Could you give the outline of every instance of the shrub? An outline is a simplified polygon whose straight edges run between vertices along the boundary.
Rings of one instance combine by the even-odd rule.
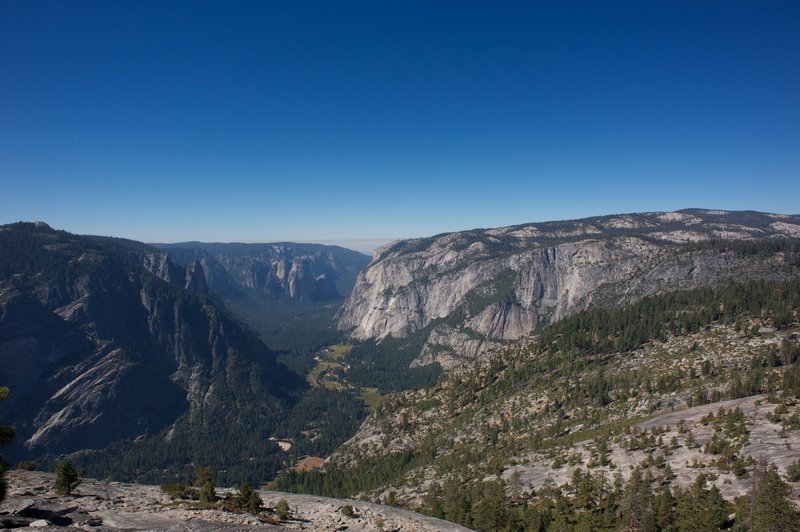
[[[800,481],[800,459],[799,459],[788,466],[787,471],[787,479],[791,482],[796,482]]]
[[[252,487],[249,483],[245,483],[240,486],[238,495],[235,497],[233,502],[234,506],[240,510],[255,514],[260,513],[263,507],[263,501],[256,491]]]
[[[19,470],[31,471],[35,471],[36,470],[38,466],[35,462],[26,460],[18,463],[17,468]]]
[[[198,490],[190,486],[186,483],[181,484],[173,483],[161,484],[161,490],[168,495],[169,495],[172,500],[199,500],[199,494]]]
[[[275,510],[278,517],[282,522],[288,519],[290,515],[290,509],[288,504],[286,500],[280,499],[277,504]]]
[[[207,503],[211,503],[216,502],[217,498],[211,470],[209,467],[200,467],[195,472],[195,481],[196,485],[200,486],[199,495],[199,501]]]

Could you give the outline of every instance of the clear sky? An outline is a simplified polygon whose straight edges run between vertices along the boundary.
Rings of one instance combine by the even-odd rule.
[[[0,223],[37,219],[74,232],[122,236],[147,241],[326,241],[366,250],[377,241],[463,229],[614,213],[700,207],[798,213],[800,201],[800,1],[663,1],[491,2],[439,1],[213,2],[0,0]]]

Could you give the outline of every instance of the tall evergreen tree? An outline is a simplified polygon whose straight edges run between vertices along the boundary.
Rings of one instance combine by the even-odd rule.
[[[507,506],[504,494],[504,486],[501,482],[491,481],[482,483],[480,487],[479,500],[473,511],[474,517],[474,526],[476,530],[485,531],[501,530],[507,525]]]
[[[673,530],[675,518],[674,511],[674,499],[671,491],[667,486],[659,493],[654,502],[654,510],[656,522],[658,529],[664,531]]]
[[[196,470],[195,475],[195,483],[200,487],[199,496],[201,502],[211,503],[217,500],[211,469],[208,467],[201,467]]]
[[[704,506],[705,510],[702,515],[701,521],[703,526],[709,530],[718,530],[722,528],[728,520],[731,508],[731,505],[724,499],[716,486],[712,486],[710,490],[705,494],[704,501]]]
[[[67,496],[71,495],[74,490],[80,482],[80,476],[78,473],[69,461],[63,461],[56,464],[56,470],[55,491],[57,495]]]
[[[677,503],[675,510],[675,525],[678,530],[711,531],[719,530],[726,523],[730,510],[730,505],[722,496],[718,489],[714,486],[710,489],[706,489],[706,476],[701,474],[696,479],[692,486],[683,491],[676,487],[675,499]]]
[[[653,494],[651,484],[651,479],[643,475],[640,468],[636,467],[625,485],[619,510],[620,516],[620,523],[625,530],[638,531],[644,531],[655,530],[656,526],[655,517],[653,511]]]
[[[790,488],[780,477],[774,466],[769,468],[765,468],[758,472],[757,478],[756,491],[752,498],[752,506],[749,513],[750,529],[766,532],[800,532],[800,515],[796,512],[788,498],[791,492]]]
[[[0,446],[8,445],[12,440],[15,434],[14,428],[7,426],[0,426]],[[6,463],[0,455],[0,503],[4,499],[6,492],[6,485],[3,476],[7,467]],[[9,389],[6,387],[0,387],[0,401],[5,400],[9,393]]]

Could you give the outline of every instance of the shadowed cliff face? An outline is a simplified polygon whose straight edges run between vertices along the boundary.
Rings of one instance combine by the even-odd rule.
[[[301,384],[277,363],[269,350],[211,302],[200,263],[179,266],[151,248],[127,241],[81,237],[31,224],[16,224],[0,227],[0,380],[14,391],[0,413],[3,424],[14,424],[18,433],[12,455],[53,455],[87,448],[98,449],[122,438],[153,434],[166,427],[191,408],[209,420],[234,422],[243,416],[271,418],[283,411],[286,394]]]
[[[657,292],[752,278],[784,278],[796,265],[778,245],[756,252],[724,243],[733,241],[772,242],[800,237],[800,216],[790,216],[745,212],[690,210],[682,212],[633,214],[451,233],[424,239],[400,241],[377,250],[369,267],[359,275],[355,288],[338,315],[338,327],[360,339],[426,334],[428,339],[415,365],[437,362],[449,368],[465,357],[474,357],[498,342],[517,339],[534,331],[537,327],[590,307],[629,302]]]

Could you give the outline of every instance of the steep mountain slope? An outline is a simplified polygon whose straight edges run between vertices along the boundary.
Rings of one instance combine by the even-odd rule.
[[[739,530],[768,529],[750,526],[756,489],[766,491],[766,482],[790,481],[788,499],[795,501],[800,489],[800,280],[735,284],[649,296],[631,305],[585,311],[547,326],[535,336],[492,350],[444,375],[435,386],[394,396],[365,421],[358,434],[331,457],[324,473],[286,474],[282,488],[393,501],[482,530],[546,530],[555,522],[555,529],[618,529],[633,521],[658,520],[659,529],[698,530],[732,526],[731,514]],[[781,530],[795,530],[800,518],[795,513]],[[717,508],[714,518],[701,514],[709,507]],[[776,500],[785,498],[780,490],[772,493]],[[715,526],[701,525],[707,516]]]
[[[261,446],[252,470],[274,471],[282,459],[273,448],[262,443],[290,408],[295,392],[305,384],[276,361],[273,353],[208,298],[201,265],[194,262],[184,268],[173,263],[163,253],[142,244],[116,239],[84,237],[50,229],[44,224],[19,224],[0,226],[0,381],[15,390],[0,416],[18,429],[11,457],[44,458],[85,449],[101,449],[116,441],[135,437],[158,450],[171,441],[193,441],[213,447],[229,445],[227,454],[216,456],[219,462],[241,463],[241,452],[254,453],[241,441],[233,441],[245,430],[250,430]],[[170,456],[149,455],[154,464],[183,464],[197,456],[198,449],[184,448]]]
[[[450,233],[424,239],[395,242],[377,250],[338,316],[338,327],[358,339],[423,335],[425,342],[415,365],[437,362],[448,368],[503,342],[520,338],[544,325],[584,309],[633,301],[644,296],[670,289],[698,287],[730,280],[784,278],[792,268],[778,240],[800,238],[800,216],[693,209],[679,212],[632,214]],[[752,247],[745,244],[726,244],[731,241],[775,242]]]
[[[336,246],[327,246],[315,244],[279,243],[261,244],[188,242],[175,244],[155,244],[154,246],[168,253],[176,263],[186,265],[198,261],[206,275],[206,281],[210,289],[224,299],[230,300],[251,295],[273,302],[290,301],[305,303],[316,302],[345,297],[352,291],[357,274],[369,263],[369,258],[364,254]]]

